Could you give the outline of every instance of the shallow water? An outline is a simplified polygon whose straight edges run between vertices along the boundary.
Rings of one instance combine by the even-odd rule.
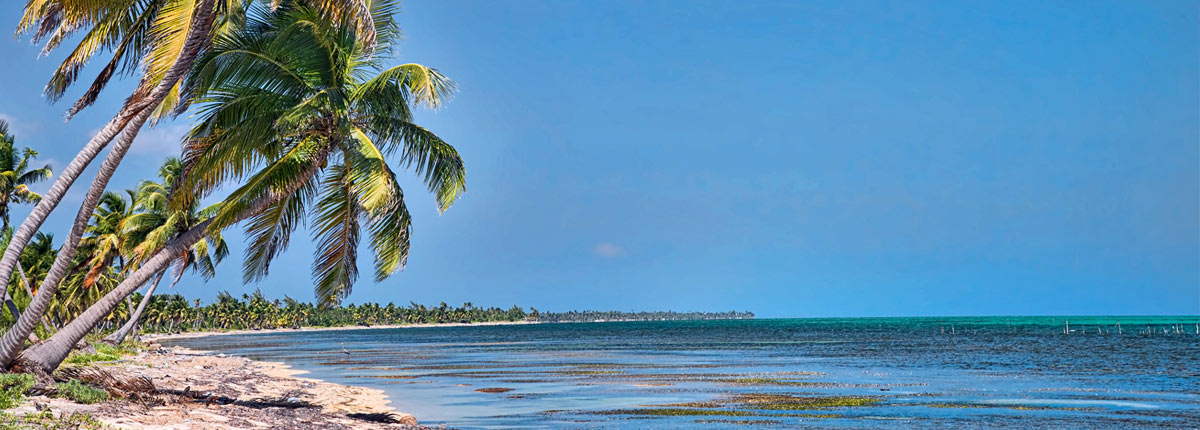
[[[729,321],[631,322],[284,332],[173,340],[164,343],[286,363],[326,381],[385,389],[396,409],[414,413],[423,424],[443,424],[456,428],[727,428],[949,428],[1200,428],[1200,317],[1183,317],[1065,317],[770,319]],[[488,388],[507,388],[509,392],[476,392]]]

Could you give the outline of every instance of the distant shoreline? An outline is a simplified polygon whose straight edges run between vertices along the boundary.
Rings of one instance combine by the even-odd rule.
[[[584,321],[493,321],[470,323],[433,323],[361,325],[352,325],[332,327],[275,328],[271,329],[240,329],[234,330],[185,332],[172,334],[150,333],[141,335],[142,341],[168,340],[233,335],[302,332],[313,332],[343,330],[371,330],[417,328],[491,326],[547,324],[572,324],[673,321],[732,321],[803,320],[814,321],[837,320],[924,320],[928,321],[953,320],[964,323],[1001,324],[1000,318],[1021,319],[1017,324],[1046,325],[1057,325],[1067,321],[1084,325],[1111,325],[1119,322],[1130,326],[1138,324],[1196,326],[1192,329],[1200,334],[1200,315],[1125,315],[1103,316],[1078,315],[1072,316],[1037,316],[950,316],[892,317],[801,317],[779,318],[738,318],[720,319],[716,318],[648,320],[644,319],[603,319]],[[1050,321],[1028,321],[1037,319]]]
[[[265,329],[245,329],[222,331],[210,331],[188,332],[169,334],[161,334],[153,333],[141,335],[141,340],[148,342],[163,340],[169,340],[232,335],[281,333],[304,332],[313,332],[343,330],[368,330],[414,328],[451,327],[488,326],[517,325],[544,324],[544,322],[534,321],[492,321],[490,322],[466,323],[428,323],[393,325],[354,326],[322,327],[281,328]]]

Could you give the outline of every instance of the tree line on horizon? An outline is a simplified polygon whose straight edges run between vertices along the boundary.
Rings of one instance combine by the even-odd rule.
[[[671,321],[753,319],[755,314],[749,311],[699,312],[651,311],[628,312],[620,311],[600,311],[586,310],[584,311],[550,312],[545,312],[540,315],[539,321],[546,322],[591,322],[614,321]]]
[[[456,84],[435,69],[415,63],[391,65],[399,35],[395,0],[30,0],[18,22],[17,35],[28,34],[48,52],[73,44],[44,89],[48,101],[61,99],[93,58],[110,54],[99,73],[67,113],[68,119],[94,103],[109,81],[122,76],[136,77],[139,83],[113,116],[59,173],[33,167],[34,149],[17,150],[6,126],[0,135],[8,145],[0,157],[0,214],[5,244],[0,266],[0,300],[4,301],[0,342],[0,370],[53,372],[88,333],[119,327],[107,340],[118,340],[137,326],[140,312],[149,312],[154,290],[165,277],[173,284],[189,272],[208,277],[227,252],[221,233],[239,224],[249,240],[241,271],[247,284],[263,279],[299,225],[309,226],[316,249],[312,265],[314,308],[336,309],[358,280],[358,247],[367,246],[373,254],[373,280],[380,283],[405,266],[413,223],[395,174],[399,169],[414,172],[435,197],[437,212],[446,211],[465,190],[465,167],[455,148],[415,122],[412,111],[419,106],[435,109],[445,104]],[[110,191],[107,186],[144,124],[187,114],[192,128],[180,142],[179,156],[160,169],[160,178],[126,191]],[[69,228],[60,234],[40,230],[73,186],[87,189]],[[8,229],[9,206],[32,203],[32,212],[14,229]],[[104,153],[94,180],[77,180]],[[34,194],[27,185],[52,178],[49,190]],[[133,292],[146,289],[135,304]]]
[[[206,331],[317,328],[392,325],[504,322],[542,322],[546,323],[620,321],[659,321],[737,319],[754,318],[751,312],[645,312],[589,311],[545,312],[532,307],[528,309],[515,305],[506,309],[498,307],[479,307],[469,302],[455,307],[442,302],[436,306],[426,306],[411,301],[407,306],[390,303],[383,305],[373,302],[332,307],[323,307],[307,302],[302,302],[286,296],[282,299],[268,299],[258,290],[251,294],[242,294],[240,298],[222,291],[212,303],[202,305],[199,299],[189,300],[178,294],[166,294],[151,296],[142,319],[142,330],[146,333],[172,333]],[[136,303],[142,299],[141,294],[135,293],[133,298]]]

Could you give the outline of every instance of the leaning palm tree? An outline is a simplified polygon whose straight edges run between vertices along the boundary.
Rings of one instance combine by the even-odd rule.
[[[164,116],[179,100],[180,79],[190,70],[195,59],[210,42],[216,31],[231,31],[240,26],[247,0],[30,0],[18,25],[17,34],[36,28],[35,38],[49,38],[45,50],[51,50],[76,31],[87,30],[76,50],[56,73],[47,89],[52,97],[66,88],[93,54],[101,50],[113,50],[114,56],[86,94],[70,111],[69,115],[90,104],[112,75],[117,63],[133,64],[133,54],[144,66],[141,83],[118,112],[81,150],[14,234],[0,261],[0,279],[8,279],[23,249],[82,172],[120,132],[116,145],[105,158],[81,205],[52,270],[26,312],[36,314],[28,318],[20,318],[0,340],[0,367],[8,367],[22,346],[24,338],[52,300],[59,282],[65,275],[91,213],[100,199],[109,181],[144,123],[153,115]],[[356,36],[369,43],[375,41],[374,26],[368,12],[371,0],[310,0],[321,12],[323,17],[354,28]],[[7,294],[6,285],[0,285],[0,297]]]
[[[171,210],[167,204],[173,188],[182,172],[182,164],[176,157],[167,160],[159,170],[161,182],[142,181],[135,196],[139,212],[129,217],[125,224],[127,252],[131,257],[131,264],[135,267],[164,245],[172,237],[203,221],[213,208],[202,209],[194,203],[183,210]],[[218,232],[201,241],[194,243],[188,250],[177,256],[171,289],[177,284],[186,270],[195,268],[206,280],[215,275],[215,267],[228,253],[227,245]],[[137,307],[123,326],[104,339],[109,342],[120,343],[136,327],[140,318],[166,271],[159,273],[147,289]]]
[[[184,0],[172,0],[176,7],[159,13],[155,21],[168,23],[145,37],[161,49],[146,47],[148,67],[143,74],[142,83],[126,101],[121,110],[89,141],[66,167],[47,193],[17,230],[0,260],[0,279],[8,279],[23,249],[82,172],[120,132],[120,137],[101,165],[87,193],[53,265],[26,311],[0,339],[0,367],[7,367],[23,346],[25,338],[53,300],[60,281],[66,276],[92,212],[101,199],[107,185],[141,127],[178,86],[178,81],[191,67],[192,63],[209,38],[216,13],[215,0],[198,0],[197,4]],[[18,29],[18,33],[31,28],[36,22],[39,29],[58,28],[52,33],[61,39],[77,29],[104,25],[94,17],[119,16],[127,11],[120,7],[134,2],[126,1],[52,0],[30,0]],[[79,48],[89,44],[102,44],[102,39],[84,37]],[[184,27],[168,25],[171,23],[185,23]],[[137,37],[130,32],[121,37]],[[94,85],[90,92],[100,90]],[[5,286],[0,284],[1,289],[7,294]]]
[[[347,25],[334,25],[316,8],[290,4],[252,14],[243,30],[217,40],[197,64],[185,87],[185,97],[198,104],[199,121],[185,144],[185,174],[171,204],[185,206],[192,203],[188,196],[207,195],[228,181],[244,179],[213,216],[171,240],[112,291],[51,338],[21,354],[23,365],[52,371],[76,343],[125,297],[171,263],[173,257],[205,237],[248,218],[246,229],[251,240],[246,257],[244,278],[252,281],[266,275],[271,259],[286,247],[291,233],[311,209],[318,250],[313,266],[316,295],[321,305],[333,305],[349,294],[357,276],[356,257],[360,228],[366,228],[375,257],[375,279],[380,282],[401,268],[407,258],[411,220],[387,156],[398,153],[399,165],[414,168],[437,198],[439,211],[445,211],[464,190],[465,170],[456,150],[431,132],[413,123],[410,105],[439,106],[451,92],[454,84],[435,70],[415,63],[385,68],[381,59],[398,33],[391,16],[395,4],[385,1],[372,2],[376,43],[374,50]]]
[[[271,162],[232,193],[213,219],[216,229],[250,216],[245,232],[250,239],[244,265],[244,280],[250,282],[268,275],[271,260],[288,245],[291,233],[309,210],[317,248],[313,269],[316,296],[322,305],[335,304],[348,295],[357,275],[356,250],[361,226],[365,223],[375,255],[375,279],[380,282],[402,267],[407,256],[411,224],[403,196],[385,156],[400,151],[399,163],[416,168],[438,200],[438,210],[446,210],[462,191],[466,174],[456,150],[432,133],[414,123],[409,104],[423,103],[436,108],[453,90],[453,83],[435,70],[416,63],[385,68],[381,56],[371,54],[348,28],[320,24],[318,11],[302,6],[261,14],[266,18],[248,24],[247,30],[216,41],[210,52],[199,60],[185,90],[199,106],[199,123],[194,127],[184,148],[188,170],[183,180],[197,193],[180,194],[182,204],[191,196],[207,194],[227,180],[243,177],[259,159]],[[397,34],[387,2],[376,2],[378,47],[387,50]],[[248,210],[279,189],[295,189],[258,211]]]

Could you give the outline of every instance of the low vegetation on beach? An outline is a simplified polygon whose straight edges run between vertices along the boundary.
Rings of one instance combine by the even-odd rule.
[[[14,414],[0,411],[0,430],[27,430],[31,429],[44,430],[107,430],[116,428],[104,424],[90,414],[82,413],[56,414],[49,409],[35,413],[21,414]]]

